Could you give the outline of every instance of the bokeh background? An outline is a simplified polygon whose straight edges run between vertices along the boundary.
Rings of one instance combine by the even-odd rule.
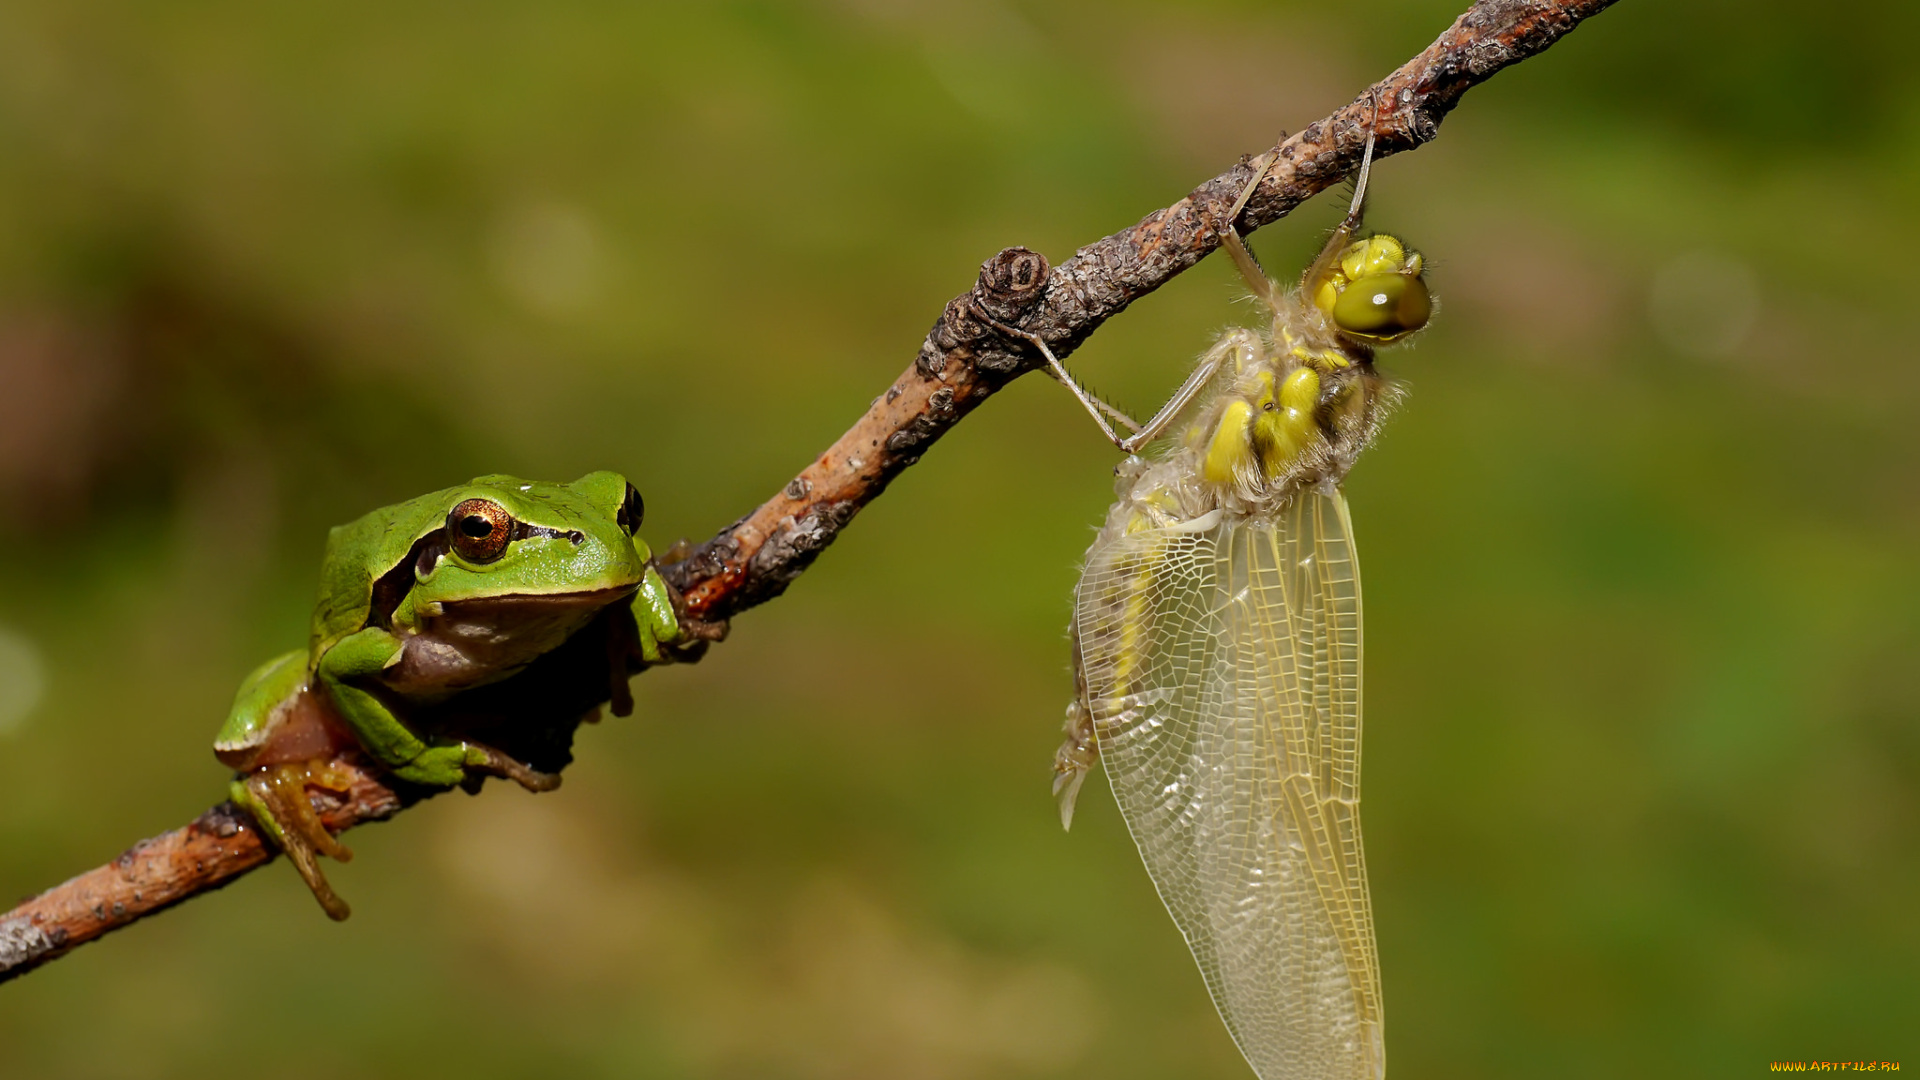
[[[1118,0],[273,5],[11,0],[0,23],[0,897],[26,896],[193,816],[223,793],[209,741],[242,674],[302,639],[326,526],[483,471],[561,478],[613,467],[646,491],[654,542],[706,537],[782,485],[910,361],[927,326],[995,250],[1020,242],[1060,259],[1342,103],[1440,32],[1459,0],[1380,0],[1366,5]],[[1741,1076],[1777,1059],[1920,1060],[1920,361],[1915,345],[1920,12],[1898,0],[1813,12],[1785,1],[1626,0],[1548,52],[1470,93],[1431,146],[1378,168],[1374,219],[1429,251],[1443,308],[1430,333],[1389,359],[1411,398],[1349,483],[1369,598],[1367,826],[1395,1074],[1424,1077]],[[360,859],[329,871],[358,914],[333,926],[280,865],[0,988],[0,1073],[6,1076],[1247,1077],[1100,783],[1063,835],[1046,788],[1069,682],[1063,629],[1078,559],[1109,497],[1113,453],[1060,388],[1035,377],[993,399],[896,483],[782,600],[746,615],[704,663],[639,678],[637,716],[585,730],[564,791],[447,797],[350,838]],[[1213,259],[1104,328],[1073,363],[1107,395],[1149,412],[1217,329],[1250,317],[1227,266]],[[1273,268],[1301,266],[1341,208],[1322,198],[1255,240]]]

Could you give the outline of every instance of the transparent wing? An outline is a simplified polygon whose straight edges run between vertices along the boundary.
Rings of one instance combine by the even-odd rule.
[[[1263,1080],[1377,1080],[1384,1071],[1378,969],[1358,818],[1362,641],[1359,580],[1344,499],[1307,492],[1271,521],[1240,518],[1197,533],[1163,528],[1106,536],[1095,547],[1078,589],[1075,616],[1076,658],[1098,750],[1126,821],[1158,890],[1195,956],[1214,1001],[1241,1050]]]

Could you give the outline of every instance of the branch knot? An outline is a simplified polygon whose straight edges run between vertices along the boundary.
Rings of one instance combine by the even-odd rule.
[[[993,318],[1008,322],[1016,321],[1045,294],[1051,267],[1044,255],[1023,247],[1017,246],[1005,249],[982,264],[976,289],[982,306]]]

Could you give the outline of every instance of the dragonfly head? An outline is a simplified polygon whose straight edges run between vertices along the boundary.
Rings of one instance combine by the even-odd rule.
[[[1312,287],[1312,299],[1341,335],[1370,346],[1393,343],[1425,327],[1433,311],[1433,301],[1423,278],[1424,258],[1391,235],[1377,234],[1356,240],[1345,248]]]

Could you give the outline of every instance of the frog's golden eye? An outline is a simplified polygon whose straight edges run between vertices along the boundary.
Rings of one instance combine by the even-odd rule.
[[[626,486],[625,496],[622,504],[616,515],[616,523],[631,536],[639,530],[644,518],[644,500],[634,485],[630,481]]]
[[[504,553],[512,537],[514,521],[505,508],[490,500],[475,498],[461,502],[448,515],[446,527],[448,542],[452,549],[466,560],[476,563],[492,562]]]
[[[1334,302],[1330,315],[1342,333],[1367,341],[1384,342],[1392,341],[1423,328],[1432,314],[1431,294],[1421,277],[1402,273],[1364,275],[1348,285]]]

